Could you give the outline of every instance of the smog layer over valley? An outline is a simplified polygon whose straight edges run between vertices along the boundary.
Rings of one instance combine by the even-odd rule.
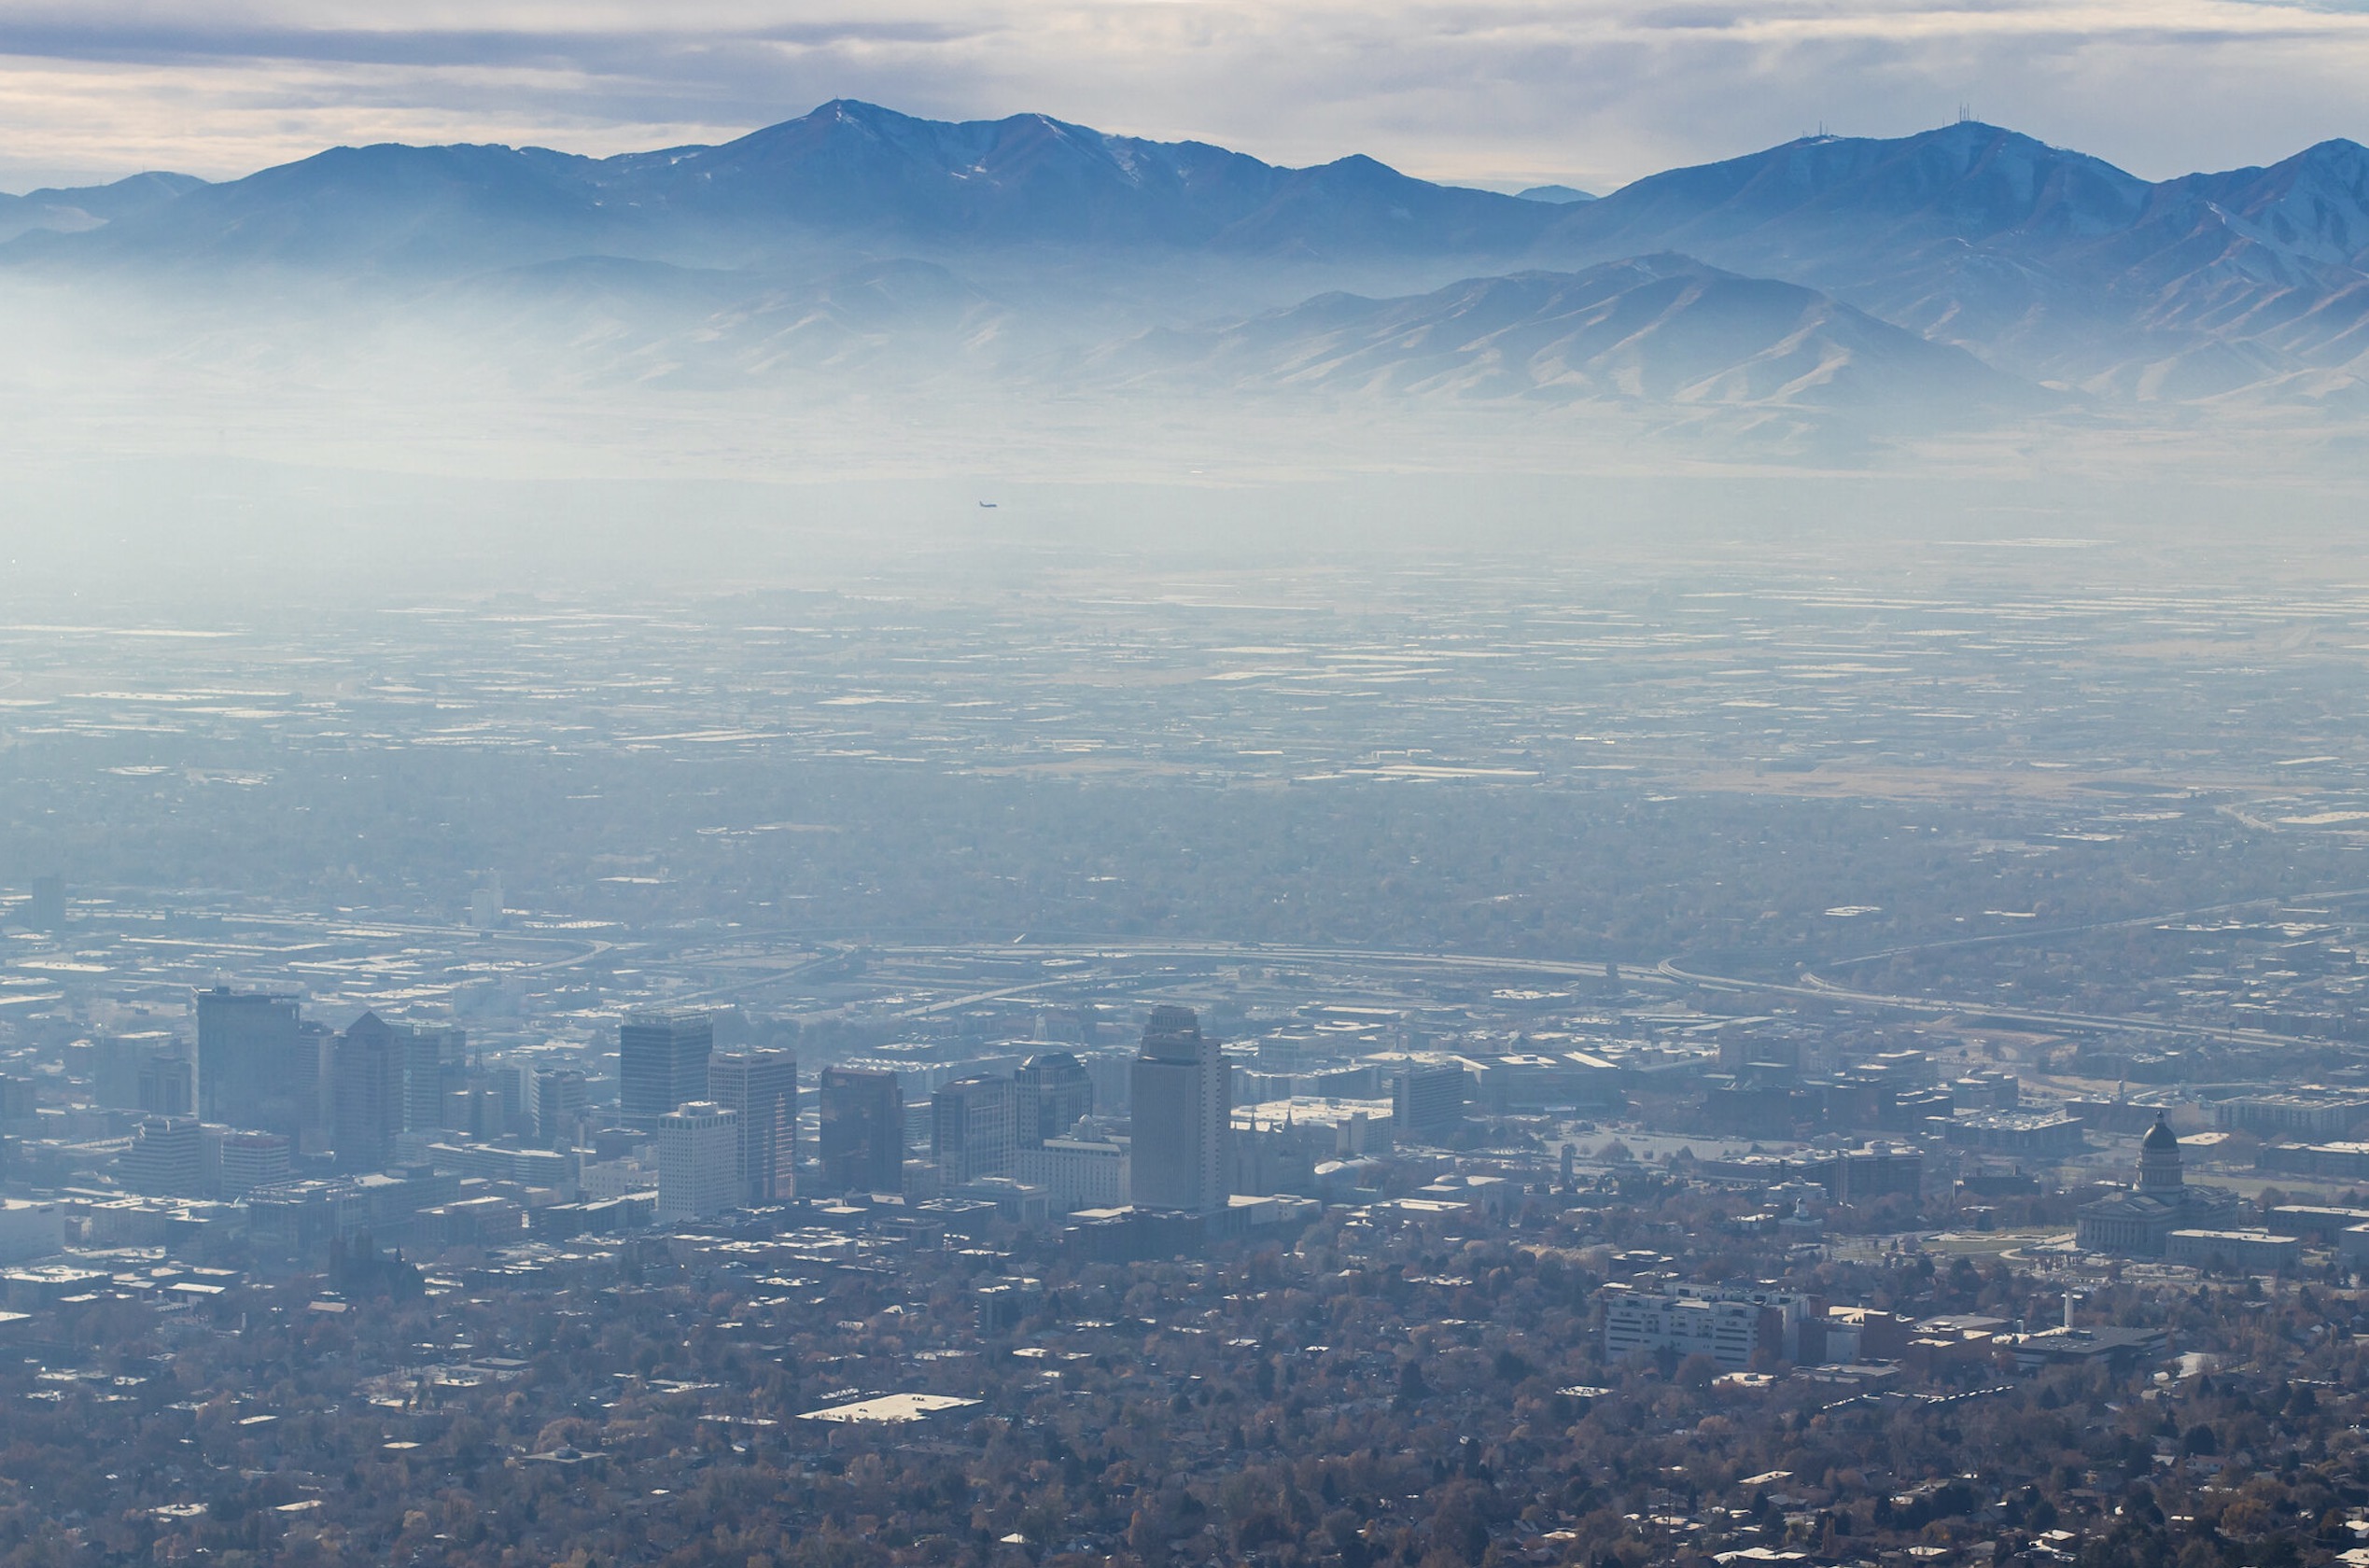
[[[2205,0],[2184,8],[1382,5],[699,6],[366,15],[343,3],[0,5],[0,1565],[102,1564],[1597,1568],[2362,1568],[2369,1549],[2369,188],[2360,8]]]

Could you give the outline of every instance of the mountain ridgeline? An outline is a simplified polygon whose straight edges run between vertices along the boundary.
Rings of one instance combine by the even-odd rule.
[[[1763,413],[1857,422],[1910,410],[1946,426],[2164,405],[2369,416],[2369,149],[2330,141],[2275,164],[2149,183],[2095,159],[1974,122],[1893,140],[1812,137],[1726,161],[1661,173],[1596,199],[1558,186],[1512,196],[1422,181],[1361,156],[1294,170],[1209,145],[1115,137],[1037,115],[950,125],[840,101],[731,143],[602,158],[489,146],[345,147],[219,185],[153,174],[103,188],[0,198],[0,273],[51,291],[126,285],[217,315],[224,301],[309,296],[421,323],[470,319],[474,353],[526,356],[579,382],[727,387],[862,375],[871,384],[966,377],[1059,393],[1129,391]]]

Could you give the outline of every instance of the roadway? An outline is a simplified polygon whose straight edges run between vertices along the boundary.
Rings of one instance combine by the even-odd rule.
[[[2266,1031],[2179,1023],[2138,1015],[2104,1015],[1999,1005],[1963,1000],[1914,997],[1846,988],[1805,973],[1799,984],[1781,984],[1744,977],[1716,975],[1684,969],[1673,961],[1664,961],[1658,969],[1668,979],[1711,990],[1761,993],[1856,1003],[1929,1015],[1942,1015],[2017,1024],[2052,1030],[2128,1031],[2153,1036],[2210,1040],[2229,1043],[2273,1046],[2294,1045],[2296,1039]]]

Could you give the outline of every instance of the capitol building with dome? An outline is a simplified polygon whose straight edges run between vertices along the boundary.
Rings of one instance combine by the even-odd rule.
[[[2142,1141],[2137,1187],[2082,1205],[2077,1215],[2077,1244],[2083,1250],[2127,1257],[2162,1257],[2167,1250],[2167,1239],[2175,1230],[2223,1231],[2235,1225],[2241,1208],[2236,1196],[2223,1189],[2190,1185],[2185,1183],[2179,1140],[2161,1114]]]

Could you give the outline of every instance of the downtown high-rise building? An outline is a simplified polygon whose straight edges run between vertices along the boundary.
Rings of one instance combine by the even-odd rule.
[[[285,1136],[272,1132],[228,1129],[221,1131],[214,1156],[216,1196],[226,1201],[236,1201],[256,1188],[273,1185],[288,1181],[292,1175],[291,1144]]]
[[[156,1196],[202,1197],[203,1144],[200,1126],[194,1118],[184,1116],[147,1116],[138,1123],[133,1141],[118,1159],[118,1177],[133,1192]]]
[[[407,1038],[371,1012],[366,1012],[338,1037],[333,1046],[330,1075],[332,1113],[330,1131],[338,1167],[349,1172],[382,1171],[394,1155],[397,1138],[405,1128]]]
[[[785,1049],[739,1048],[714,1052],[708,1063],[708,1099],[735,1112],[738,1118],[740,1204],[760,1205],[780,1202],[793,1196],[796,1152],[797,1093],[795,1056]]]
[[[904,1189],[904,1111],[902,1083],[895,1071],[834,1067],[823,1069],[819,1077],[820,1124],[819,1148],[823,1193],[834,1197],[853,1193],[898,1193]]]
[[[942,1184],[948,1190],[983,1178],[1007,1176],[1011,1171],[1017,1144],[1016,1135],[1016,1083],[1007,1077],[980,1075],[959,1079],[937,1089],[932,1097],[932,1153]]]
[[[38,1084],[33,1077],[0,1072],[0,1132],[21,1137],[34,1134],[38,1125]]]
[[[736,1113],[711,1101],[691,1101],[659,1116],[656,1126],[659,1174],[657,1217],[663,1221],[707,1218],[738,1205],[739,1142]]]
[[[61,875],[35,875],[32,880],[29,898],[25,906],[26,923],[35,930],[53,932],[62,931],[65,925],[68,902],[65,885]]]
[[[466,1035],[461,1027],[447,1025],[400,1025],[395,1029],[402,1044],[405,1076],[404,1099],[404,1127],[409,1130],[428,1130],[446,1127],[447,1096],[467,1085]]]
[[[165,1115],[192,1115],[196,1111],[195,1065],[186,1056],[159,1053],[149,1056],[138,1065],[133,1085],[133,1105],[144,1113]]]
[[[1205,1039],[1192,1009],[1163,1004],[1153,1009],[1132,1068],[1129,1183],[1132,1201],[1139,1208],[1184,1211],[1208,1214],[1226,1209],[1232,1171],[1230,1071],[1215,1041]]]
[[[655,1130],[659,1118],[682,1104],[708,1099],[708,1064],[713,1050],[712,1016],[696,1010],[629,1013],[619,1029],[619,1116],[626,1126]]]
[[[537,1141],[547,1147],[562,1149],[573,1147],[581,1137],[590,1111],[587,1076],[581,1070],[566,1068],[545,1068],[536,1071],[533,1082],[533,1123]]]
[[[91,1075],[91,1093],[96,1104],[111,1108],[147,1110],[140,1099],[140,1080],[143,1070],[161,1057],[182,1055],[180,1045],[167,1033],[131,1035],[102,1034],[93,1042]],[[185,1105],[174,1113],[188,1114],[193,1111],[193,1105]]]
[[[291,997],[234,991],[219,986],[196,993],[198,1113],[204,1122],[281,1132],[293,1137],[308,1125],[315,1125],[320,1067],[311,1041],[303,1033],[297,999]]]
[[[1080,1119],[1092,1113],[1095,1104],[1093,1083],[1086,1068],[1073,1054],[1057,1050],[1030,1057],[1015,1074],[1017,1113],[1016,1142],[1020,1148],[1040,1148],[1047,1139],[1068,1138]]]
[[[1410,1062],[1401,1067],[1392,1080],[1394,1137],[1406,1145],[1435,1145],[1447,1142],[1464,1122],[1469,1079],[1465,1069],[1457,1064]]]

